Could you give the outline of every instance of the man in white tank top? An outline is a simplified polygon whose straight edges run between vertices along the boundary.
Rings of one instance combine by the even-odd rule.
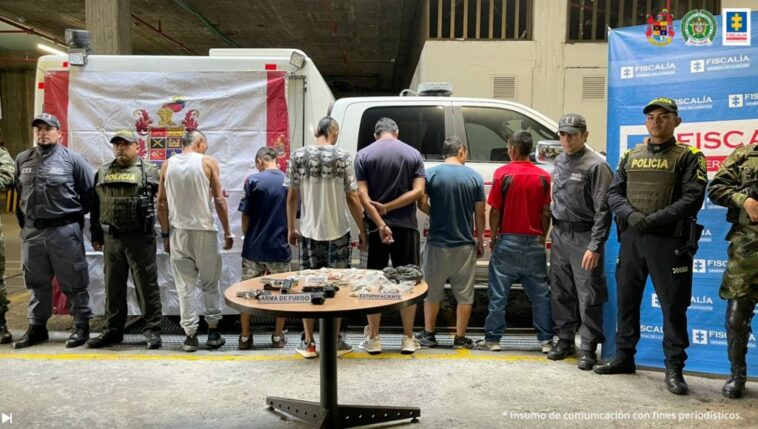
[[[209,327],[207,346],[211,348],[219,348],[226,342],[216,328],[222,317],[222,303],[219,282],[222,264],[217,235],[217,229],[211,211],[212,200],[224,231],[224,251],[233,247],[233,237],[229,228],[227,203],[223,194],[218,163],[214,158],[204,155],[208,147],[207,138],[198,130],[187,132],[183,140],[183,152],[166,160],[162,166],[158,194],[158,214],[165,252],[169,253],[180,306],[181,324],[187,336],[182,349],[188,352],[193,352],[199,349],[197,334],[199,319],[196,289],[199,274],[202,298],[205,309],[205,319]]]

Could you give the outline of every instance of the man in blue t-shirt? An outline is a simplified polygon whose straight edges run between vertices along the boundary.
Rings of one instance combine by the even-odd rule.
[[[277,168],[276,153],[271,147],[262,147],[257,152],[255,162],[258,172],[247,177],[244,184],[244,194],[238,209],[242,214],[241,220],[244,237],[242,256],[242,281],[265,275],[290,271],[291,250],[287,240],[288,232],[286,221],[286,202],[288,190],[284,185],[285,174]],[[240,314],[241,330],[238,349],[248,349],[252,347],[253,339],[250,330],[250,315],[244,313]],[[286,318],[276,318],[275,330],[272,336],[272,347],[283,348],[286,343],[286,338],[282,332]]]
[[[427,173],[425,194],[418,203],[418,208],[430,216],[430,229],[422,257],[422,270],[429,289],[424,305],[425,329],[416,335],[422,346],[437,347],[437,341],[435,336],[436,320],[444,294],[445,283],[449,282],[457,302],[456,333],[453,344],[454,348],[473,348],[473,340],[465,336],[474,301],[474,278],[477,258],[484,254],[485,198],[483,179],[480,174],[465,165],[467,150],[460,137],[450,136],[443,143],[442,151],[445,162],[429,169]],[[474,239],[474,224],[478,236]]]

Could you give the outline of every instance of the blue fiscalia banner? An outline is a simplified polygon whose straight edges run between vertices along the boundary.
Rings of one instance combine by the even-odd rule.
[[[647,135],[642,110],[649,100],[658,97],[668,97],[677,100],[682,124],[676,129],[677,141],[699,148],[707,157],[709,178],[713,177],[722,162],[735,148],[745,144],[758,143],[758,38],[749,32],[749,24],[758,24],[758,13],[744,10],[717,17],[712,22],[716,30],[709,36],[702,31],[696,43],[692,42],[692,31],[683,31],[680,21],[673,21],[673,37],[663,37],[645,25],[612,30],[609,35],[608,98],[608,162],[615,167],[624,151],[640,144]],[[727,260],[727,243],[724,238],[730,226],[725,220],[726,209],[706,200],[697,218],[705,227],[698,253],[694,256],[692,301],[688,313],[689,340],[687,370],[707,373],[724,374],[729,372],[725,323],[725,302],[719,298],[718,291]],[[662,368],[664,358],[661,343],[663,336],[662,312],[652,285],[649,281],[641,304],[641,334],[636,361],[639,365]],[[606,270],[611,298],[605,309],[605,330],[608,338],[603,351],[604,356],[612,355],[614,351],[616,285],[615,268],[619,245],[614,232],[606,248]],[[748,364],[749,376],[758,376],[758,352],[754,333],[749,339]],[[739,30],[742,36],[739,44],[729,38]]]

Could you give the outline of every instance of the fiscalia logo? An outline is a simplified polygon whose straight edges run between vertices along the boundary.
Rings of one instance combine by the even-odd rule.
[[[736,148],[746,145],[758,143],[758,119],[743,119],[739,120],[699,122],[683,122],[676,130],[676,137],[678,142],[692,146],[701,150],[707,158],[707,169],[711,175],[716,172],[725,158],[731,154]],[[643,125],[628,125],[620,127],[621,154],[625,149],[630,149],[641,143],[647,135],[647,131]]]

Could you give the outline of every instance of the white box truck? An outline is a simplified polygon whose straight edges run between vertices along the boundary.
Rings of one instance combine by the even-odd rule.
[[[316,66],[303,52],[293,49],[212,49],[208,56],[88,56],[86,66],[71,66],[65,56],[44,56],[38,62],[35,99],[35,114],[45,111],[57,115],[61,121],[65,144],[83,155],[94,169],[113,159],[109,137],[118,130],[131,129],[140,135],[141,155],[146,159],[158,163],[181,150],[179,139],[187,129],[201,129],[209,138],[209,154],[219,160],[223,184],[229,198],[230,221],[234,235],[241,236],[238,208],[244,177],[254,171],[254,153],[263,145],[273,146],[279,154],[280,167],[285,168],[290,152],[312,142],[314,128],[320,118],[328,113],[336,119],[341,127],[338,145],[353,154],[372,142],[374,125],[380,117],[392,117],[400,127],[400,139],[419,150],[428,168],[441,162],[441,146],[446,136],[459,135],[469,147],[469,165],[481,173],[489,191],[494,171],[508,161],[505,148],[507,140],[516,130],[529,130],[535,140],[554,148],[557,137],[557,122],[528,107],[505,101],[444,96],[409,96],[344,98],[336,101]],[[104,298],[102,254],[91,249],[87,235],[87,252],[90,265],[90,292],[95,313],[102,314]],[[159,279],[165,314],[178,315],[178,302],[167,257],[158,249]],[[240,280],[240,254],[242,241],[239,237],[232,249],[223,253],[222,290]],[[486,282],[487,256],[478,262],[477,280]],[[428,218],[419,211],[419,227],[423,243],[428,230]],[[129,314],[139,314],[130,283]],[[550,161],[534,160],[547,171],[553,167]],[[293,262],[295,266],[300,252],[293,248]],[[353,261],[360,260],[356,250]]]

